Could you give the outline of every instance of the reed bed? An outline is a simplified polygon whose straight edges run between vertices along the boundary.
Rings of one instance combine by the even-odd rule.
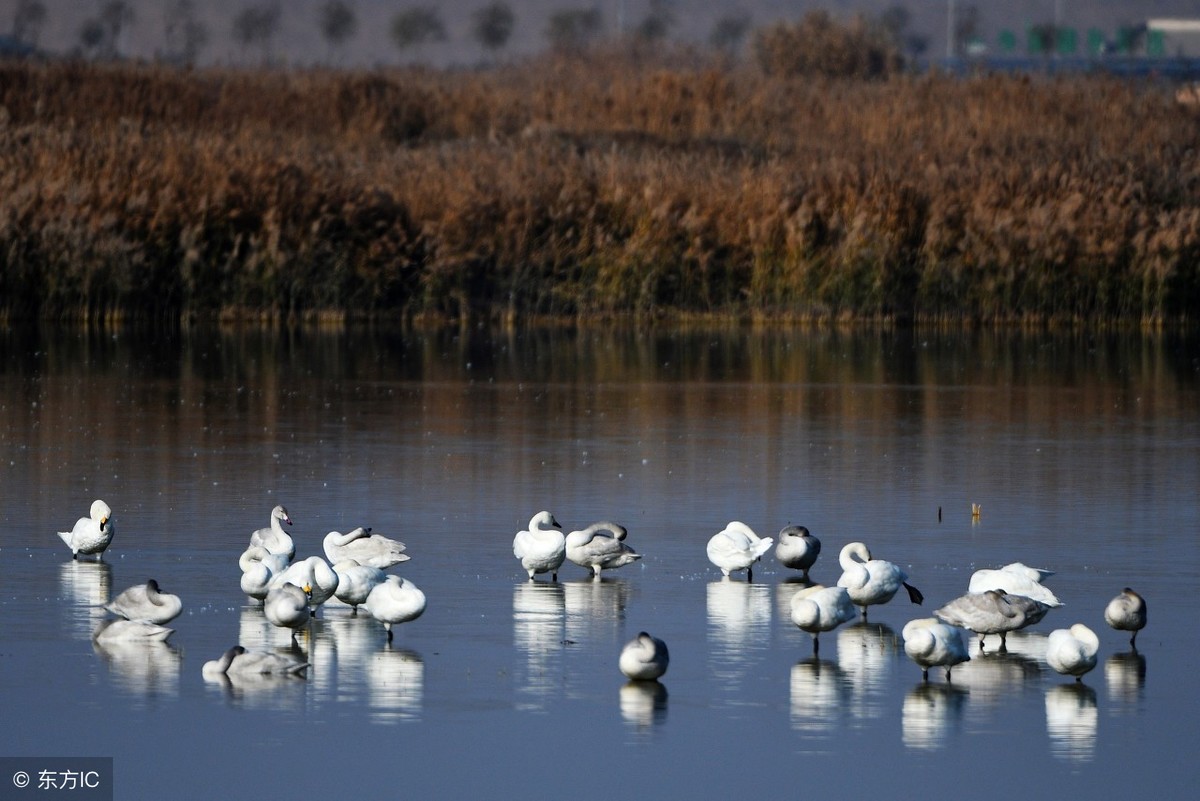
[[[1169,87],[1098,77],[891,75],[870,80],[772,71],[689,56],[655,57],[607,52],[574,58],[554,57],[482,71],[257,72],[75,63],[0,64],[0,313],[9,319],[369,318],[374,320],[688,318],[1188,324],[1200,303],[1200,172],[1195,109],[1177,104]]]

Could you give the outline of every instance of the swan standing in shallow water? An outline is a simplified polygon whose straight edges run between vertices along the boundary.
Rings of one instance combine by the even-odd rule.
[[[1051,632],[1047,641],[1046,659],[1051,668],[1061,674],[1074,676],[1077,682],[1082,681],[1082,676],[1093,669],[1096,665],[1099,642],[1097,635],[1085,625],[1077,623],[1066,629],[1058,629]]]
[[[97,626],[93,633],[92,638],[95,642],[102,644],[109,643],[130,643],[139,642],[148,643],[165,641],[175,630],[142,620],[129,620],[118,618],[114,619],[110,618],[103,621]]]
[[[902,637],[906,654],[922,668],[923,679],[928,680],[929,667],[944,666],[946,673],[946,681],[950,681],[952,667],[970,659],[962,629],[940,622],[934,618],[923,618],[910,621],[902,629]]]
[[[664,675],[669,665],[669,653],[665,642],[643,631],[624,646],[619,657],[619,669],[629,679],[637,681],[653,681]]]
[[[371,534],[371,528],[361,526],[345,534],[335,531],[330,531],[323,540],[323,549],[330,564],[352,559],[361,565],[385,569],[410,559],[404,552],[406,548],[405,543],[376,534]]]
[[[290,629],[294,640],[296,630],[307,624],[311,617],[309,609],[309,597],[310,587],[302,588],[287,581],[281,586],[271,589],[265,597],[263,611],[268,621],[277,627]]]
[[[808,572],[818,557],[821,549],[821,542],[805,526],[787,525],[779,533],[775,553],[776,559],[787,568],[801,570],[804,582],[809,579]]]
[[[549,511],[541,511],[531,518],[528,530],[518,531],[513,542],[513,553],[527,572],[531,581],[536,574],[551,573],[552,581],[557,581],[557,570],[566,559],[566,542],[560,525]]]
[[[295,546],[291,536],[286,533],[281,524],[293,525],[286,509],[281,505],[277,505],[271,512],[269,527],[256,530],[251,534],[250,545],[255,545],[265,548],[269,553],[283,555],[291,562],[295,554]]]
[[[392,625],[409,622],[421,616],[426,609],[426,596],[415,584],[399,576],[389,575],[386,580],[373,588],[369,594],[364,604],[368,612],[377,620],[383,623],[387,633],[387,639],[390,644],[393,638]]]
[[[845,623],[852,621],[858,615],[847,591],[844,587],[826,587],[818,584],[798,591],[791,597],[790,610],[792,622],[801,629],[813,635],[814,654],[819,653],[819,633],[830,631]]]
[[[1051,607],[1026,596],[1007,594],[995,589],[978,594],[969,593],[953,600],[934,612],[934,616],[940,621],[980,634],[980,650],[983,650],[986,635],[999,633],[1001,637],[1001,651],[1006,651],[1006,636],[1008,632],[1018,630],[1039,622]]]
[[[1111,600],[1105,609],[1104,616],[1106,623],[1111,627],[1120,631],[1133,631],[1130,641],[1130,646],[1136,650],[1136,638],[1139,631],[1146,626],[1147,618],[1147,609],[1145,601],[1140,595],[1130,588],[1126,587],[1121,593]]]
[[[867,546],[861,542],[850,542],[841,549],[839,560],[843,573],[836,584],[846,588],[853,603],[861,608],[863,621],[867,619],[867,606],[888,603],[903,586],[907,591],[911,602],[920,605],[923,601],[923,595],[919,590],[907,583],[907,574],[896,564],[883,560],[872,559]]]
[[[202,675],[206,678],[216,678],[231,675],[280,675],[299,674],[311,665],[307,662],[303,662],[277,653],[261,651],[249,651],[241,645],[237,645],[224,652],[219,659],[206,662],[202,667]]]
[[[614,569],[631,563],[641,558],[624,540],[627,535],[627,530],[618,524],[605,521],[595,523],[582,530],[570,532],[565,538],[565,554],[567,559],[580,566],[590,570],[595,578],[599,578],[602,569]]]
[[[968,592],[979,594],[991,590],[999,590],[1008,594],[1025,596],[1044,603],[1053,608],[1061,606],[1061,602],[1050,589],[1041,584],[1044,579],[1054,575],[1053,571],[1029,567],[1017,561],[997,569],[981,569],[974,572],[969,583]]]
[[[304,588],[309,594],[309,605],[314,617],[318,607],[335,594],[339,583],[338,576],[324,559],[318,556],[313,556],[294,563],[273,578],[269,586],[273,590],[288,582]]]
[[[58,535],[71,550],[73,560],[80,555],[96,555],[98,560],[103,560],[103,553],[110,544],[115,532],[110,507],[102,500],[97,499],[91,504],[89,517],[78,519],[70,532],[58,532]]]
[[[128,620],[141,620],[160,625],[167,623],[177,617],[182,612],[182,603],[179,596],[161,592],[157,580],[151,579],[145,584],[128,588],[111,601],[105,608],[110,612]]]
[[[771,549],[773,538],[761,538],[747,525],[738,521],[732,521],[721,531],[711,537],[706,548],[709,560],[722,571],[723,575],[728,577],[732,571],[745,570],[747,574],[747,581],[752,581],[752,565]]]
[[[334,564],[332,568],[339,578],[335,594],[336,598],[352,607],[355,616],[358,606],[364,603],[375,586],[385,581],[387,576],[382,569],[373,566],[363,565],[352,559],[345,559]]]

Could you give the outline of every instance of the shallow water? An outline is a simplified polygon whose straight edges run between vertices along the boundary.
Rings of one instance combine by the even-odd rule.
[[[1188,798],[1200,773],[1194,759],[1197,629],[1182,600],[1195,583],[1200,517],[1200,350],[1193,339],[811,334],[489,334],[473,331],[439,335],[191,334],[153,337],[22,332],[0,334],[0,480],[3,490],[0,756],[113,756],[117,798],[318,795],[503,798],[661,796],[912,795],[915,787],[987,797],[1067,793]],[[392,569],[424,589],[430,607],[388,642],[380,624],[343,606],[326,605],[296,648],[313,664],[307,679],[206,683],[199,668],[234,643],[286,650],[288,642],[239,591],[237,556],[277,502],[290,510],[299,557],[320,553],[324,533],[363,524],[406,542],[412,560]],[[919,608],[899,598],[821,639],[820,654],[786,614],[796,576],[767,556],[753,573],[726,582],[704,556],[707,538],[735,518],[772,537],[787,522],[807,525],[824,543],[813,579],[835,584],[840,545],[856,539],[905,568],[927,599]],[[965,591],[972,570],[1018,560],[1058,571],[1047,583],[1067,604],[1009,641],[1007,654],[989,652],[927,683],[902,650],[902,626]],[[602,518],[622,522],[643,559],[596,582],[569,562],[554,582],[527,582],[511,552],[512,535],[545,507],[570,530]],[[152,576],[186,604],[166,645],[112,649],[91,643],[103,600]],[[1051,671],[1044,659],[1046,633],[1080,621],[1101,637],[1099,665],[1078,684]],[[68,529],[97,496],[111,504],[118,532],[102,563],[74,561],[53,532]],[[615,667],[621,645],[642,629],[668,641],[672,665],[659,685],[629,685]],[[1103,604],[1127,584],[1148,598],[1151,620],[1134,651],[1102,621]]]

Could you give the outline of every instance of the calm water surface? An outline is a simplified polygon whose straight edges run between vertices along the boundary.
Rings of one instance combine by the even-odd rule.
[[[156,336],[8,331],[0,335],[1,639],[0,646],[0,756],[113,756],[118,798],[447,797],[509,798],[718,797],[1128,797],[1191,798],[1197,780],[1198,632],[1189,604],[1197,580],[1200,470],[1200,350],[1193,339],[817,333],[755,334],[491,334],[475,331],[445,335],[196,333]],[[381,625],[342,606],[327,605],[297,646],[313,666],[305,680],[206,683],[199,668],[231,645],[286,649],[288,642],[239,591],[238,556],[278,502],[289,508],[299,556],[320,554],[324,534],[362,524],[406,542],[412,560],[393,569],[425,590],[429,610],[387,642]],[[855,539],[905,568],[927,599],[919,608],[899,599],[822,638],[820,658],[786,613],[796,577],[768,556],[746,580],[725,581],[704,556],[707,538],[736,518],[768,537],[790,522],[808,526],[825,544],[812,578],[835,584],[839,547]],[[927,684],[903,651],[900,629],[964,591],[972,570],[1018,560],[1058,571],[1048,583],[1067,604],[1009,642],[1008,654],[988,653]],[[568,530],[605,518],[623,523],[643,560],[594,582],[568,562],[555,582],[527,582],[511,552],[512,537],[538,509],[550,509]],[[90,640],[107,598],[152,576],[186,603],[168,643],[152,647],[101,648]],[[1046,634],[1081,621],[1101,636],[1100,664],[1079,685],[1054,673],[1044,660]],[[57,537],[99,496],[112,506],[118,532],[102,563],[74,561]],[[660,685],[628,685],[615,666],[622,643],[646,629],[670,644],[672,666]],[[1147,597],[1152,618],[1135,651],[1102,620],[1103,604],[1127,584]]]

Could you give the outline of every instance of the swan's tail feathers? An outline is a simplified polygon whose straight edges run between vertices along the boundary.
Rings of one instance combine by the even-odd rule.
[[[71,536],[71,532],[57,532],[58,536],[62,539],[63,542],[69,546],[71,544],[70,540]]]
[[[918,605],[923,604],[924,597],[920,590],[913,586],[906,583],[902,584],[907,591],[911,602]]]
[[[768,537],[760,540],[754,545],[754,549],[755,559],[759,559],[769,551],[773,544],[773,538]]]

